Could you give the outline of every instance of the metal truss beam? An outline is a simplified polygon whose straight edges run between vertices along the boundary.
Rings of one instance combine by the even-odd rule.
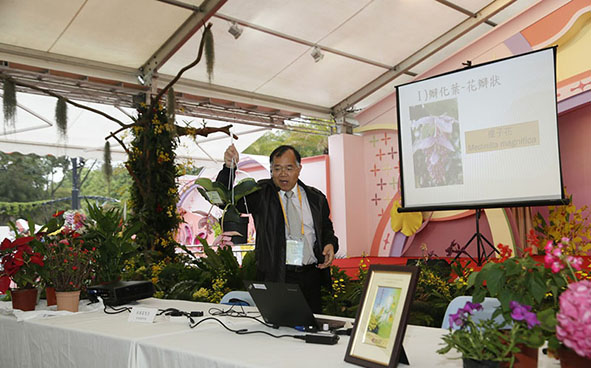
[[[471,17],[460,23],[450,30],[428,44],[395,66],[390,70],[384,73],[331,108],[332,114],[337,118],[346,115],[349,109],[366,97],[426,59],[487,20],[517,0],[497,0],[492,2]]]

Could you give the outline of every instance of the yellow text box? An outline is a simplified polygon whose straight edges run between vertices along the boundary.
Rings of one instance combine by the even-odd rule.
[[[520,147],[540,145],[539,132],[539,121],[532,121],[518,124],[500,126],[465,132],[466,153],[468,154],[516,148]]]

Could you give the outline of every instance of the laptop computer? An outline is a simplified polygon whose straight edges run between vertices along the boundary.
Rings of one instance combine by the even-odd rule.
[[[257,282],[245,281],[246,288],[254,301],[265,322],[276,326],[297,327],[303,328],[307,331],[317,331],[325,330],[325,323],[329,330],[334,330],[345,326],[345,322],[337,320],[316,318],[315,317],[306,301],[304,296],[298,285],[293,284],[266,282]]]

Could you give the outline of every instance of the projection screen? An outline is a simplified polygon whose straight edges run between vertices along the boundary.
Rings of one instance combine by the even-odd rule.
[[[396,87],[402,204],[402,211],[487,208],[529,205],[546,205],[563,203],[564,199],[561,171],[557,119],[555,61],[555,48],[549,48],[521,55],[471,67]]]

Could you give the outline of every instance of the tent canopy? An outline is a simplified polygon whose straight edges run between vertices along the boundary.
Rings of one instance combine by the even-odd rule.
[[[213,22],[216,58],[213,81],[209,82],[203,63],[185,73],[175,88],[179,106],[187,116],[248,124],[259,128],[301,129],[301,123],[316,117],[313,133],[324,134],[346,131],[355,124],[354,114],[393,92],[394,86],[411,81],[463,47],[537,2],[537,0],[322,0],[260,0],[254,1],[232,0],[44,0],[33,1],[5,0],[0,3],[0,72],[49,88],[72,99],[127,108],[132,107],[138,95],[163,86],[184,66],[195,58],[204,22]],[[228,32],[232,25],[243,31],[237,39]],[[311,55],[314,50],[324,56],[317,62]],[[137,76],[153,84],[141,85]],[[86,129],[90,119],[78,123]],[[87,147],[85,141],[74,138],[77,143]],[[52,121],[53,113],[45,115]]]

